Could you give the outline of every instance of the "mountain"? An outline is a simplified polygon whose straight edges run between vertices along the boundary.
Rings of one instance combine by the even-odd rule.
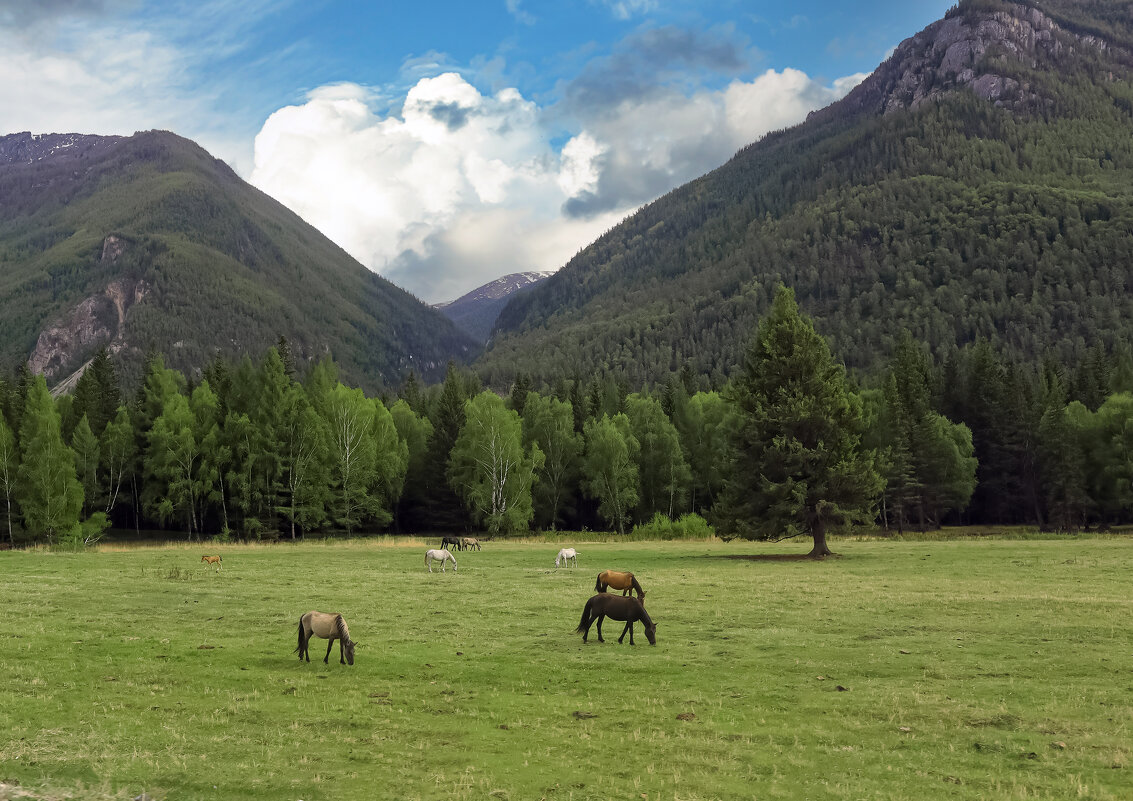
[[[0,138],[0,367],[7,371],[25,359],[52,383],[63,380],[103,345],[109,345],[126,379],[138,375],[146,351],[152,347],[166,354],[167,364],[192,373],[220,353],[228,357],[257,356],[285,335],[298,361],[333,355],[346,379],[369,388],[396,381],[410,368],[429,378],[441,378],[448,360],[468,361],[480,348],[439,313],[365,268],[283,205],[243,181],[227,166],[190,141],[167,132],[149,131],[129,137],[14,133]]]
[[[875,369],[905,328],[940,354],[982,338],[1017,360],[1080,359],[1091,345],[1133,340],[1133,34],[1133,5],[1115,0],[968,1],[898,47],[889,59],[847,96],[793,128],[768,135],[713,172],[654,201],[594,242],[548,280],[507,304],[478,367],[491,386],[506,386],[518,370],[545,381],[597,372],[619,377],[632,385],[660,381],[687,368],[718,387],[738,365],[743,347],[781,282],[794,288],[800,304],[851,368]]]
[[[434,305],[463,331],[479,342],[486,342],[501,311],[513,295],[527,291],[554,273],[551,272],[522,272],[507,275],[479,287],[453,301]]]

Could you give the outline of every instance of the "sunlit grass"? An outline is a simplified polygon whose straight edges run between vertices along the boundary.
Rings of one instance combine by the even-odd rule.
[[[459,572],[426,574],[422,556],[440,537],[335,541],[278,545],[101,546],[98,553],[0,552],[0,602],[7,618],[0,637],[0,800],[22,791],[45,798],[132,798],[144,790],[154,798],[435,799],[996,799],[1133,798],[1133,595],[1133,541],[1119,537],[837,542],[843,557],[820,562],[746,558],[807,551],[807,543],[609,543],[578,534],[485,543],[484,551],[458,553]],[[646,587],[659,645],[617,645],[620,624],[605,625],[606,644],[584,644],[573,630],[602,568],[632,569]],[[298,617],[311,608],[344,613],[359,647],[354,667],[321,663],[326,644],[312,642],[310,665],[294,656]],[[552,567],[561,543],[578,546],[578,568]],[[198,561],[204,552],[224,555],[220,572]]]

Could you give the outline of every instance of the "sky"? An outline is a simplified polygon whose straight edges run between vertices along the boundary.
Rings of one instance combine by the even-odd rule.
[[[742,147],[841,97],[877,66],[899,42],[941,17],[954,0],[798,0],[788,3],[759,0],[501,0],[340,2],[323,0],[0,0],[0,132],[124,134],[158,127],[195,140],[256,186],[287,205],[367,266],[429,303],[446,301],[509,272],[558,269],[576,252],[644,204],[722,164]]]

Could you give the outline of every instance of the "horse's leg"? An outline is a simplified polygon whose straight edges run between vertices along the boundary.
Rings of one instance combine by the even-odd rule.
[[[324,658],[324,663],[329,665],[329,655],[331,651],[333,644],[334,640],[328,640],[328,645],[326,654]]]
[[[339,639],[340,645],[340,664],[346,664],[344,657],[344,639]]]
[[[605,615],[603,614],[598,617],[597,622],[597,626],[598,642],[604,642],[602,635],[602,625]]]
[[[621,635],[618,640],[619,644],[622,643],[626,633],[628,631],[630,635],[631,645],[633,645],[633,621],[627,621],[626,625]]]

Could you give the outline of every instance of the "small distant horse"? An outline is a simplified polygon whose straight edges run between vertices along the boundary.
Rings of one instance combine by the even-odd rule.
[[[210,565],[216,565],[218,572],[221,568],[222,559],[220,555],[211,556],[203,555],[201,561]]]
[[[577,551],[573,548],[562,548],[559,552],[555,560],[555,568],[559,567],[560,559],[565,567],[568,564],[576,565],[577,561]]]
[[[317,636],[328,640],[328,646],[324,662],[329,664],[329,656],[335,639],[340,640],[340,663],[353,665],[356,643],[351,639],[347,625],[341,614],[325,613],[312,610],[304,614],[300,619],[298,626],[298,646],[296,650],[299,654],[299,659],[309,661],[309,642],[312,636]]]
[[[461,539],[459,550],[482,550],[481,544],[477,538],[466,537]]]
[[[642,602],[637,598],[600,593],[591,597],[585,605],[577,632],[583,633],[583,642],[586,642],[591,624],[597,621],[598,642],[604,642],[602,635],[602,623],[605,617],[626,622],[626,626],[618,640],[620,644],[628,630],[630,637],[630,644],[634,646],[633,623],[640,620],[645,628],[646,637],[651,645],[655,645],[656,624],[652,621]]]
[[[430,573],[433,573],[431,565],[433,561],[441,561],[442,572],[446,572],[445,568],[448,561],[452,562],[454,566],[454,572],[457,572],[457,562],[454,556],[448,550],[429,549],[425,555],[425,565]]]
[[[616,590],[622,590],[623,596],[630,595],[632,591],[636,590],[639,599],[643,601],[645,592],[632,572],[622,572],[606,570],[598,574],[595,587],[595,592],[604,593],[609,586]]]
[[[445,549],[451,546],[456,549],[459,550],[461,546],[461,538],[454,536],[445,536],[442,538],[441,549]]]

